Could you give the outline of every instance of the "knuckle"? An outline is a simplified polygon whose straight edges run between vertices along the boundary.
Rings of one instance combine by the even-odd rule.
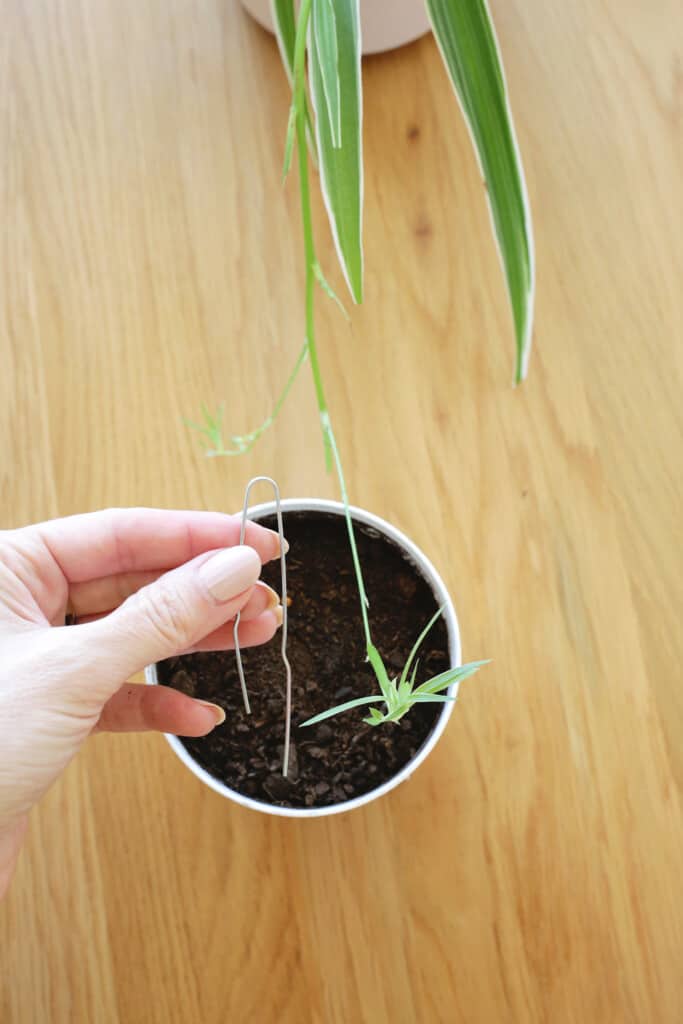
[[[166,582],[161,582],[138,591],[144,616],[160,640],[166,646],[180,650],[188,646],[193,638],[191,634],[191,616],[188,602],[174,585]]]

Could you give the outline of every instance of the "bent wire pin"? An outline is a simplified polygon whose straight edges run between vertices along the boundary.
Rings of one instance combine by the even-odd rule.
[[[278,485],[272,478],[265,476],[257,476],[248,483],[245,493],[240,532],[240,545],[244,545],[250,495],[252,487],[259,482],[265,482],[272,486],[275,498],[277,523],[280,547],[281,601],[283,612],[281,632],[281,655],[286,675],[285,708],[285,736],[282,775],[286,778],[288,773],[291,727],[291,687],[292,677],[291,668],[287,655],[287,636],[288,622],[286,560],[281,505],[280,491]],[[236,615],[233,633],[237,667],[246,714],[251,714],[249,699],[245,679],[238,634],[241,614]]]

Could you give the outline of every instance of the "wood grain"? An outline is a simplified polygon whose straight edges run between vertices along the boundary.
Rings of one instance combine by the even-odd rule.
[[[490,656],[495,663],[467,688],[441,744],[409,785],[354,815],[307,824],[266,820],[207,792],[173,757],[161,737],[100,737],[76,760],[37,811],[10,896],[0,910],[0,1018],[4,1024],[127,1024],[513,1022],[674,1023],[683,1019],[681,851],[683,847],[682,531],[683,467],[683,173],[681,15],[678,3],[494,2],[535,213],[539,271],[536,341],[528,384],[513,392],[511,323],[475,164],[431,39],[365,63],[367,300],[349,327],[330,305],[320,305],[321,355],[353,499],[406,529],[443,571],[457,603],[467,657]],[[246,479],[257,472],[275,474],[287,495],[336,495],[324,469],[310,381],[303,375],[276,429],[243,461],[204,461],[181,419],[225,399],[231,426],[250,429],[268,412],[302,341],[301,245],[295,182],[278,184],[288,100],[275,46],[230,0],[6,0],[3,13],[0,113],[2,236],[0,471],[3,527],[112,504],[237,508]],[[341,283],[319,203],[320,257],[334,284]]]

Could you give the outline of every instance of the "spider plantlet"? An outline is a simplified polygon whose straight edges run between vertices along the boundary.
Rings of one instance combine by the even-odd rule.
[[[419,662],[416,658],[419,649],[429,632],[443,612],[441,607],[432,618],[414,644],[400,676],[390,679],[378,650],[371,644],[368,649],[368,657],[379,683],[381,693],[354,699],[331,708],[301,723],[300,728],[314,725],[338,714],[358,707],[376,704],[385,704],[384,712],[376,707],[369,707],[369,715],[362,721],[371,726],[376,726],[389,722],[397,722],[417,704],[454,702],[457,698],[440,692],[476,673],[489,660],[473,662],[446,671],[416,686],[417,673]]]

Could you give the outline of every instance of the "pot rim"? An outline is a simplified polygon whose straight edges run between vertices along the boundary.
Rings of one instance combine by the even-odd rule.
[[[444,703],[432,730],[413,758],[397,773],[377,787],[362,795],[340,803],[318,808],[290,808],[277,806],[243,795],[209,774],[191,755],[177,736],[165,733],[165,738],[177,756],[207,786],[224,797],[247,808],[279,817],[300,818],[323,817],[347,812],[374,801],[394,789],[412,775],[419,765],[428,757],[443,733],[454,708],[455,701]],[[404,533],[383,519],[359,507],[349,506],[353,520],[375,529],[392,540],[407,553],[409,560],[429,584],[439,605],[443,608],[443,616],[447,627],[451,668],[459,667],[462,663],[459,625],[453,603],[441,577],[429,559]],[[316,498],[290,498],[281,500],[282,512],[313,511],[344,515],[344,507],[341,502]],[[276,502],[270,501],[249,508],[250,520],[274,512]],[[158,685],[155,663],[145,669],[145,682],[150,685]],[[447,691],[449,696],[456,697],[460,684],[454,683]]]

